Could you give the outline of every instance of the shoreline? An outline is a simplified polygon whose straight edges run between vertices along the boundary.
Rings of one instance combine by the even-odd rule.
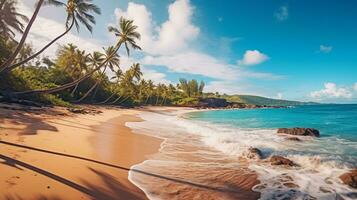
[[[64,108],[53,108],[35,111],[27,111],[4,109],[0,109],[0,172],[0,199],[16,199],[20,198],[27,199],[94,199],[147,199],[146,194],[128,180],[128,172],[132,165],[142,162],[157,152],[162,140],[141,134],[132,133],[125,125],[128,121],[141,121],[137,116],[141,111],[137,109],[123,109],[99,107],[93,107],[103,112],[101,114],[87,115],[69,113]]]
[[[233,159],[238,168],[233,170],[219,167],[211,168],[220,176],[220,170],[225,171],[222,179],[213,178],[205,180],[190,180],[191,176],[176,177],[169,168],[163,172],[150,169],[141,169],[141,165],[148,163],[160,157],[169,142],[167,138],[145,133],[132,128],[129,124],[136,123],[146,123],[145,119],[140,115],[151,114],[167,115],[173,117],[181,117],[188,112],[207,111],[193,108],[179,107],[146,107],[131,109],[126,109],[110,107],[86,106],[83,108],[94,111],[86,114],[74,114],[63,108],[50,108],[28,111],[6,109],[0,108],[0,171],[5,172],[0,177],[0,199],[53,199],[57,198],[72,199],[147,199],[153,196],[135,180],[136,174],[144,180],[149,178],[153,185],[158,182],[171,185],[169,190],[178,192],[182,190],[189,193],[184,200],[194,196],[205,197],[225,195],[226,199],[257,199],[260,194],[251,189],[259,183],[257,179],[257,174],[247,168],[245,162]],[[205,146],[183,146],[185,152],[206,150],[209,154],[220,155],[222,153]],[[202,162],[205,158],[193,156],[185,158],[190,162]],[[188,175],[203,173],[202,169],[193,168]],[[227,190],[225,181],[237,186]],[[157,131],[167,132],[169,130],[156,128]],[[233,161],[225,158],[224,163]],[[152,185],[153,189],[162,189]],[[177,157],[177,162],[182,158]],[[181,134],[184,138],[187,134]]]
[[[255,185],[259,184],[256,173],[248,168],[247,160],[240,158],[230,157],[215,149],[203,143],[200,138],[183,129],[177,130],[176,125],[169,122],[180,118],[185,119],[181,116],[190,112],[203,111],[197,109],[181,107],[177,108],[169,107],[166,111],[164,107],[155,107],[148,110],[151,112],[144,112],[140,114],[144,121],[135,123],[128,123],[128,126],[133,129],[135,133],[143,134],[163,139],[159,153],[147,160],[132,167],[129,176],[130,181],[143,190],[150,199],[222,199],[258,199],[261,194],[252,190]],[[135,173],[135,171],[145,171],[151,174],[160,176],[161,177],[149,176],[144,176],[140,173]],[[201,177],[201,173],[207,174],[205,177]]]

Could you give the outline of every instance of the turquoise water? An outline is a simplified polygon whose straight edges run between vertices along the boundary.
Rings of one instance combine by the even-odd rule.
[[[194,119],[211,122],[219,124],[226,124],[241,128],[268,128],[297,127],[309,127],[319,129],[322,137],[337,137],[349,140],[357,143],[357,104],[352,104],[350,105],[324,105],[304,106],[282,109],[258,109],[236,110],[219,110],[204,112],[198,112],[190,113],[189,116]]]

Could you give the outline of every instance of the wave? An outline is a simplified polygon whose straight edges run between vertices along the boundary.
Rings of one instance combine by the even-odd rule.
[[[187,117],[180,117],[184,112],[167,115],[158,113],[142,113],[141,117],[146,121],[142,122],[133,122],[126,124],[141,133],[147,134],[165,139],[160,151],[166,158],[172,155],[183,155],[187,149],[185,145],[197,146],[202,147],[202,145],[210,147],[221,152],[228,158],[236,158],[242,156],[245,151],[250,147],[260,148],[265,158],[271,155],[283,155],[297,163],[300,167],[289,168],[275,167],[266,162],[254,161],[250,162],[249,169],[256,171],[260,184],[256,185],[253,190],[261,193],[261,199],[313,199],[313,197],[319,199],[337,199],[340,197],[346,199],[353,199],[357,191],[350,188],[342,184],[338,177],[343,173],[356,166],[357,160],[355,153],[357,152],[357,143],[335,137],[330,137],[315,139],[307,138],[302,142],[287,141],[284,137],[277,135],[275,129],[254,129],[233,127],[228,125],[216,124],[208,122],[187,119]],[[149,163],[163,161],[162,157],[158,157],[134,167],[143,167]],[[207,157],[211,157],[207,152],[201,151],[197,148],[188,153],[199,154]],[[219,163],[222,158],[217,156],[212,158],[212,162]],[[189,135],[197,136],[190,139]],[[173,159],[179,159],[178,156]]]

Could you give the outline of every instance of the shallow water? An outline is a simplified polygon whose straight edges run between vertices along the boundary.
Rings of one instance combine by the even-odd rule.
[[[165,140],[161,146],[160,152],[152,158],[140,164],[133,166],[128,179],[144,191],[150,199],[213,199],[258,199],[259,193],[251,191],[251,188],[258,183],[256,175],[248,168],[246,162],[239,160],[238,156],[227,156],[222,152],[208,146],[204,143],[201,136],[187,131],[190,127],[181,124],[189,121],[176,116],[157,113],[145,113],[140,116],[146,121],[137,123],[127,123],[128,126],[139,133],[144,133],[153,136],[159,137]]]
[[[243,110],[223,110],[204,112],[189,113],[190,119],[199,121],[202,123],[208,123],[216,128],[222,126],[228,128],[222,133],[216,133],[213,139],[206,139],[214,141],[209,145],[214,146],[227,154],[239,154],[246,148],[250,146],[256,147],[262,150],[265,156],[274,155],[282,155],[287,157],[300,165],[301,167],[290,169],[278,167],[273,167],[266,163],[259,162],[251,163],[250,169],[257,171],[261,184],[255,187],[256,191],[262,192],[262,199],[283,199],[286,197],[290,199],[301,199],[313,197],[320,199],[335,199],[342,196],[346,199],[357,199],[356,190],[341,184],[338,177],[349,169],[357,168],[357,105],[317,105],[313,106],[302,106],[285,109],[265,109]],[[276,129],[282,127],[310,127],[320,129],[321,138],[303,138],[303,142],[288,141],[283,137],[276,135]],[[286,182],[293,183],[297,186],[296,188],[286,187]]]
[[[240,196],[244,187],[245,194],[254,199],[260,197],[249,192],[249,187],[255,185],[254,190],[261,193],[261,199],[341,199],[356,199],[357,191],[342,184],[338,177],[349,169],[357,167],[357,105],[321,105],[317,106],[305,106],[286,109],[227,110],[193,112],[178,118],[175,113],[168,115],[156,113],[145,113],[141,116],[146,122],[128,123],[130,127],[138,131],[165,139],[159,154],[154,158],[136,166],[134,168],[160,174],[165,176],[213,187],[193,187],[188,184],[176,184],[171,181],[163,181],[156,178],[145,177],[131,171],[130,179],[147,193],[151,199],[248,199]],[[292,168],[274,167],[268,163],[260,161],[242,162],[238,159],[246,149],[252,146],[256,147],[263,151],[265,157],[272,155],[284,155],[301,166]],[[321,133],[321,138],[302,138],[302,142],[287,141],[284,137],[277,135],[275,130],[280,127],[311,127],[319,129]],[[261,183],[254,182],[252,171],[256,172]]]

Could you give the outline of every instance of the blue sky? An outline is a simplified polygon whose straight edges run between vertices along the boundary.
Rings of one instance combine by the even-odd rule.
[[[146,78],[152,78],[157,82],[176,83],[179,78],[193,78],[206,81],[206,91],[217,91],[233,94],[250,94],[295,100],[331,102],[357,102],[357,11],[357,1],[351,0],[308,1],[304,0],[228,0],[224,1],[208,0],[139,0],[135,1],[119,0],[93,0],[102,10],[102,15],[96,17],[97,24],[92,35],[82,28],[79,34],[74,30],[58,44],[73,42],[90,51],[113,44],[115,40],[105,29],[110,24],[116,24],[119,17],[123,16],[133,19],[139,28],[143,37],[140,43],[144,51],[135,53],[129,58],[122,56],[122,66],[125,70],[133,62],[141,62]],[[43,44],[63,28],[63,18],[65,14],[63,9],[47,7],[41,10],[40,17],[29,39],[35,47]],[[30,13],[34,1],[21,0],[22,8]],[[44,27],[46,23],[52,27],[50,33]],[[53,47],[50,51],[54,53],[57,47]]]

